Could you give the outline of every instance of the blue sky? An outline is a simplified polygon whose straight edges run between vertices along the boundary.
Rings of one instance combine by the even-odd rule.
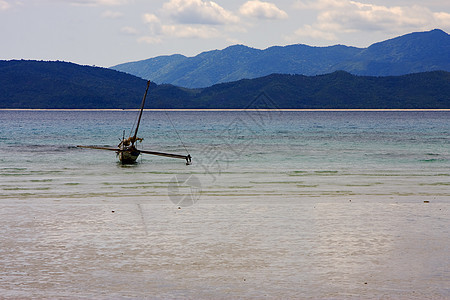
[[[246,0],[207,1],[202,0],[0,0],[0,17],[1,59],[27,59],[72,61],[79,64],[94,65],[107,67],[121,63],[177,53],[191,57],[204,51],[224,48],[235,43],[263,49],[274,45],[303,44],[318,46],[341,44],[360,47],[366,47],[373,43],[411,32],[428,30],[439,28],[450,33],[450,0],[282,0],[278,1]]]

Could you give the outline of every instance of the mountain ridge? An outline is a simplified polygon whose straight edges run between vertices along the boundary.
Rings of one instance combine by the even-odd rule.
[[[275,73],[284,74],[297,74],[310,76],[331,73],[340,69],[356,75],[379,76],[403,75],[413,73],[441,70],[450,71],[450,36],[439,28],[425,32],[414,32],[373,44],[366,48],[360,48],[342,45],[336,45],[324,47],[317,47],[300,44],[296,44],[284,46],[273,46],[262,50],[240,45],[233,45],[221,50],[206,51],[192,57],[188,57],[178,54],[167,56],[160,56],[140,61],[125,63],[110,68],[150,80],[159,84],[166,83],[189,88],[203,88],[219,83],[235,81],[245,78],[252,79]]]

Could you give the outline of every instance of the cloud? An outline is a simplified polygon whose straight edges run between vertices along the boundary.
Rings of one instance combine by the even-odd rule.
[[[138,42],[143,43],[153,44],[160,43],[164,40],[172,38],[193,39],[210,39],[220,37],[224,37],[220,31],[213,27],[205,25],[196,25],[174,24],[166,25],[155,23],[149,27],[149,31],[150,35],[138,38]]]
[[[167,39],[175,38],[192,39],[204,39],[221,38],[226,39],[224,32],[231,31],[243,31],[242,26],[238,17],[232,13],[226,10],[214,2],[202,0],[170,0],[161,7],[157,14],[147,13],[142,16],[143,23],[147,25],[148,35],[138,39],[139,42],[152,44],[161,42]]]
[[[163,41],[158,37],[148,36],[143,36],[138,39],[139,44],[140,43],[149,44],[159,44]]]
[[[167,14],[178,23],[183,24],[207,24],[211,25],[230,24],[238,22],[239,18],[212,1],[194,0],[171,0],[163,5],[163,12]]]
[[[180,38],[197,38],[206,39],[218,37],[220,34],[217,29],[212,27],[203,25],[204,26],[197,26],[175,25],[163,25],[162,30],[163,34],[173,37]]]
[[[123,13],[115,11],[111,11],[110,10],[103,12],[101,16],[104,18],[115,19],[119,18],[123,16]]]
[[[316,37],[320,37],[328,39],[332,39],[334,35],[340,33],[363,32],[373,32],[402,33],[407,31],[422,30],[428,30],[436,27],[447,28],[450,24],[450,14],[440,12],[436,13],[423,6],[418,5],[404,6],[387,6],[363,3],[350,0],[319,0],[315,1],[298,1],[295,6],[298,9],[318,10],[316,22],[311,26],[304,26],[296,31],[297,35]]]
[[[162,26],[161,21],[158,16],[154,15],[155,14],[145,13],[142,18],[145,25],[146,24],[150,33],[154,36],[162,35]]]
[[[293,37],[288,37],[289,40],[294,40],[298,37],[307,37],[319,40],[323,40],[332,41],[337,40],[337,38],[336,34],[327,31],[323,31],[319,29],[317,29],[310,25],[304,25],[304,26],[296,30]]]
[[[439,27],[449,29],[450,27],[450,15],[449,13],[441,12],[437,12],[439,13],[435,13],[434,16],[438,24],[440,24],[440,27],[439,25],[435,27]]]
[[[278,8],[275,4],[267,2],[262,2],[258,0],[252,0],[245,3],[241,6],[239,11],[242,15],[247,16],[254,17],[260,19],[284,19],[288,18],[288,14],[284,11]]]
[[[324,10],[332,8],[345,7],[349,1],[347,0],[339,1],[341,0],[316,0],[318,1],[310,0],[300,0],[294,3],[294,8],[299,9],[309,9],[320,10]]]
[[[70,0],[69,3],[73,5],[82,6],[111,6],[124,5],[129,3],[133,0]]]
[[[128,26],[124,26],[126,27],[122,27],[120,31],[122,31],[120,32],[126,35],[136,35],[138,34],[138,30],[136,28]]]
[[[11,6],[8,2],[4,0],[0,0],[0,11],[3,11],[9,9]]]
[[[144,23],[148,24],[151,23],[159,23],[160,21],[160,20],[156,15],[148,13],[144,14],[143,17]]]

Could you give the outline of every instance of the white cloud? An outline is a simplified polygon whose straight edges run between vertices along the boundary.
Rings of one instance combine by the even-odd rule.
[[[313,39],[322,40],[332,41],[337,40],[337,36],[333,33],[315,28],[313,26],[309,25],[304,25],[304,26],[298,29],[294,32],[294,36],[289,37],[286,39],[291,40],[296,40],[298,36],[299,37],[308,37]]]
[[[147,13],[142,16],[143,23],[147,25],[147,36],[140,37],[137,41],[148,44],[160,43],[168,39],[176,38],[191,39],[209,39],[220,38],[224,40],[230,40],[228,33],[233,32],[247,32],[247,25],[241,22],[240,18],[231,12],[224,9],[213,1],[199,0],[168,0],[156,14],[152,13]],[[241,13],[259,18],[266,19],[286,18],[287,14],[269,2],[249,1],[246,6],[241,7]]]
[[[79,6],[111,6],[124,5],[129,3],[133,0],[69,0],[69,3]]]
[[[119,18],[123,16],[123,13],[115,11],[111,11],[110,10],[103,12],[101,16],[104,18],[116,19]]]
[[[142,16],[143,21],[147,26],[149,35],[138,39],[139,42],[151,44],[160,43],[164,40],[172,38],[195,39],[208,39],[222,36],[217,26],[210,25],[224,25],[225,29],[236,24],[238,18],[233,16],[232,14],[216,4],[215,2],[198,0],[171,0],[164,4],[162,10],[159,11],[160,15],[156,15],[152,13],[147,13]]]
[[[138,39],[139,44],[140,43],[149,44],[159,44],[163,41],[160,38],[151,36],[143,36]]]
[[[194,0],[171,0],[163,5],[163,11],[171,17],[175,21],[182,24],[210,24],[214,25],[235,23],[239,21],[239,18],[212,1]]]
[[[149,33],[153,35],[153,36],[157,36],[162,34],[162,30],[161,28],[162,26],[161,21],[156,15],[148,13],[147,13],[143,15],[143,21],[148,27]]]
[[[8,2],[4,0],[0,0],[0,11],[6,10],[10,8],[11,6]]]
[[[301,9],[305,9],[324,10],[333,8],[344,7],[347,5],[348,0],[316,0],[318,1],[310,0],[300,0],[296,2],[295,1],[294,8]]]
[[[197,38],[206,39],[218,37],[220,35],[217,29],[209,26],[198,26],[176,25],[162,25],[162,33],[169,36],[179,38]]]
[[[148,24],[151,23],[159,23],[160,21],[160,20],[156,15],[148,13],[144,14],[143,17],[144,23]]]
[[[173,25],[159,25],[158,27],[150,29],[152,36],[146,36],[138,38],[138,42],[150,44],[154,44],[161,43],[163,39],[170,38],[195,39],[208,39],[215,38],[221,36],[220,32],[215,28],[209,26],[203,25],[199,26],[179,25],[181,24],[176,25],[172,24]]]
[[[128,26],[126,26],[121,28],[121,33],[128,35],[136,35],[138,34],[138,30],[136,28]]]
[[[380,32],[397,34],[410,31],[427,30],[435,28],[450,28],[450,14],[440,12],[436,13],[425,7],[419,5],[403,6],[387,6],[363,3],[350,0],[322,0],[312,1],[298,1],[295,6],[298,9],[318,10],[316,22],[311,26],[304,26],[296,31],[296,35],[328,39],[335,39],[335,35],[340,33],[363,32]]]
[[[278,8],[275,4],[267,2],[263,2],[258,0],[252,0],[245,3],[241,6],[239,11],[243,15],[253,17],[260,19],[285,19],[289,16],[286,12]]]
[[[440,28],[450,29],[450,14],[445,12],[437,12],[439,13],[434,13],[434,16],[437,23],[441,25],[437,25],[436,27],[442,27]]]

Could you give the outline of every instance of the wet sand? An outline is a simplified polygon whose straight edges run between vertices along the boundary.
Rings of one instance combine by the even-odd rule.
[[[143,298],[190,299],[264,298],[363,299],[448,299],[450,295],[448,284],[450,273],[449,211],[446,203],[401,202],[325,199],[297,201],[269,198],[262,200],[240,199],[236,197],[199,201],[195,206],[178,208],[166,198],[141,200],[125,198],[97,203],[83,199],[60,202],[53,200],[3,202],[0,212],[0,225],[3,230],[0,247],[0,298],[79,299]]]

